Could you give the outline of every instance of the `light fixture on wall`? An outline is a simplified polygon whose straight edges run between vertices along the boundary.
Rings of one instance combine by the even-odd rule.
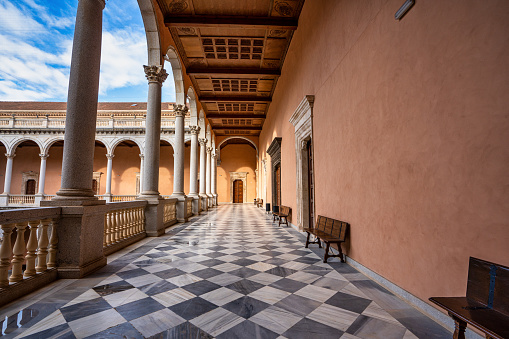
[[[410,9],[415,3],[415,0],[406,0],[405,2],[398,10],[395,14],[395,19],[397,20],[401,20],[401,19]]]

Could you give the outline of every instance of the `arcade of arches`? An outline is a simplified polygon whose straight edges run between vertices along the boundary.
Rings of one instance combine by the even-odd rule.
[[[465,296],[469,256],[509,266],[509,110],[509,2],[501,0],[417,1],[399,21],[394,17],[404,0],[354,1],[322,0],[252,0],[246,1],[138,0],[146,27],[150,58],[145,67],[149,91],[140,144],[124,139],[115,150],[111,180],[112,195],[136,195],[136,172],[141,172],[141,192],[132,206],[144,206],[147,236],[163,236],[145,256],[137,270],[168,263],[156,262],[158,257],[176,253],[186,260],[181,279],[194,279],[192,288],[166,271],[165,281],[179,285],[180,293],[162,298],[183,323],[199,327],[213,337],[242,326],[272,331],[273,337],[291,335],[292,326],[300,326],[299,331],[328,317],[336,292],[372,298],[383,287],[344,291],[331,279],[322,281],[319,288],[303,271],[296,282],[281,272],[308,264],[314,254],[303,248],[299,232],[320,215],[349,222],[350,228],[344,248],[348,263],[323,264],[337,278],[358,286],[376,281],[451,331],[454,325],[446,315],[427,300],[433,296]],[[80,278],[106,265],[103,246],[105,202],[98,200],[91,188],[95,174],[108,172],[106,153],[113,141],[99,141],[110,126],[97,111],[101,25],[104,0],[79,0],[76,29],[81,30],[74,43],[64,137],[48,149],[46,194],[57,195],[40,205],[60,209],[56,270],[61,278]],[[226,311],[227,300],[215,300],[209,314],[221,314],[222,329],[188,313],[172,303],[211,286],[211,276],[220,271],[200,266],[200,278],[188,278],[199,259],[206,265],[220,265],[225,275],[215,280],[226,298],[260,298],[267,304],[259,316],[240,318]],[[47,144],[28,138],[18,145],[14,139],[4,144],[6,156],[0,163],[12,176],[12,194],[27,194],[42,162],[39,154]],[[357,305],[335,317],[338,322],[352,319],[348,326],[336,328],[335,337],[354,338],[369,330],[370,313],[380,321],[392,306],[381,299],[385,312]],[[265,204],[289,206],[292,212],[289,231],[271,226],[264,214]],[[161,105],[161,88],[167,76],[165,67],[174,73],[176,100],[166,118]],[[175,206],[175,220],[188,223],[191,213],[198,217],[196,223],[181,224],[165,233],[168,200]],[[204,237],[197,262],[186,251],[192,236]],[[410,326],[398,335],[380,330],[387,338],[428,337]],[[5,117],[0,124],[5,137],[19,132],[13,118]],[[265,279],[276,270],[287,284],[285,292],[273,291],[283,286]],[[216,262],[224,255],[249,269]],[[132,279],[133,286],[142,283],[120,272],[111,283]],[[219,202],[236,202],[241,199],[252,204],[212,207]],[[103,173],[97,182],[101,195],[107,185]],[[263,210],[252,206],[255,198],[263,199]],[[244,280],[221,284],[233,274]],[[260,268],[265,278],[248,280]],[[303,297],[313,310],[304,315]],[[152,296],[138,294],[140,298],[154,304]],[[193,294],[193,303],[209,304]],[[294,304],[279,301],[292,294]],[[145,158],[140,170],[140,145]],[[253,286],[268,293],[246,291]],[[12,261],[20,267],[19,255]],[[108,264],[104,270],[119,268]],[[400,314],[415,314],[408,309]]]

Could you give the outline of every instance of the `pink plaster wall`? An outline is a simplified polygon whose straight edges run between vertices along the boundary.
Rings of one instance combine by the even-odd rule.
[[[242,145],[230,144],[221,149],[221,164],[217,169],[217,182],[218,202],[231,202],[230,197],[230,176],[229,172],[248,172],[246,181],[247,183],[247,197],[246,202],[252,202],[256,197],[256,179],[255,175],[256,165],[256,150],[248,145]]]
[[[260,148],[263,153],[276,135],[282,137],[282,176],[283,204],[296,208],[294,128],[288,120],[305,95],[315,95],[314,116],[314,133],[316,200],[316,213],[350,222],[352,227],[347,255],[423,300],[433,296],[464,295],[467,281],[468,257],[473,256],[509,266],[509,113],[509,3],[505,1],[419,1],[401,21],[394,21],[394,14],[403,2],[399,0],[360,1],[314,0],[306,1],[279,80],[260,139]],[[269,175],[266,199],[271,196]]]

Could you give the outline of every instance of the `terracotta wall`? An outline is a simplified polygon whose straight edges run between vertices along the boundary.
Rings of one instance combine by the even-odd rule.
[[[509,266],[509,110],[509,1],[419,1],[401,21],[394,20],[394,14],[402,4],[402,0],[364,1],[313,0],[306,1],[282,71],[260,140],[260,160],[268,156],[263,154],[275,136],[282,136],[282,195],[284,204],[296,208],[294,127],[288,121],[305,95],[315,95],[314,114],[314,136],[316,197],[316,213],[348,221],[352,225],[348,253],[352,258],[423,300],[432,296],[465,295],[469,255]],[[266,194],[270,201],[270,175]]]
[[[256,197],[256,178],[255,174],[256,166],[256,150],[250,146],[245,144],[229,144],[221,150],[221,164],[217,169],[217,185],[218,201],[219,203],[228,202],[232,202],[230,198],[231,191],[230,182],[230,172],[247,172],[246,182],[247,186],[247,195],[246,202],[252,202]]]

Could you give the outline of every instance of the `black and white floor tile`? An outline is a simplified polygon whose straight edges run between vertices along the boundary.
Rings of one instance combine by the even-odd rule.
[[[251,205],[225,205],[172,230],[162,237],[146,241],[123,254],[101,271],[89,278],[77,281],[83,291],[67,300],[61,296],[56,300],[41,298],[37,302],[6,317],[2,323],[2,334],[9,337],[24,338],[280,338],[383,338],[450,337],[450,333],[408,306],[392,295],[347,265],[332,259],[326,265],[322,262],[320,249],[304,249],[304,238],[292,228],[279,227],[259,209]],[[37,311],[38,315],[31,318],[27,310]],[[199,243],[193,246],[189,242],[195,240]],[[85,281],[94,283],[87,288]]]

